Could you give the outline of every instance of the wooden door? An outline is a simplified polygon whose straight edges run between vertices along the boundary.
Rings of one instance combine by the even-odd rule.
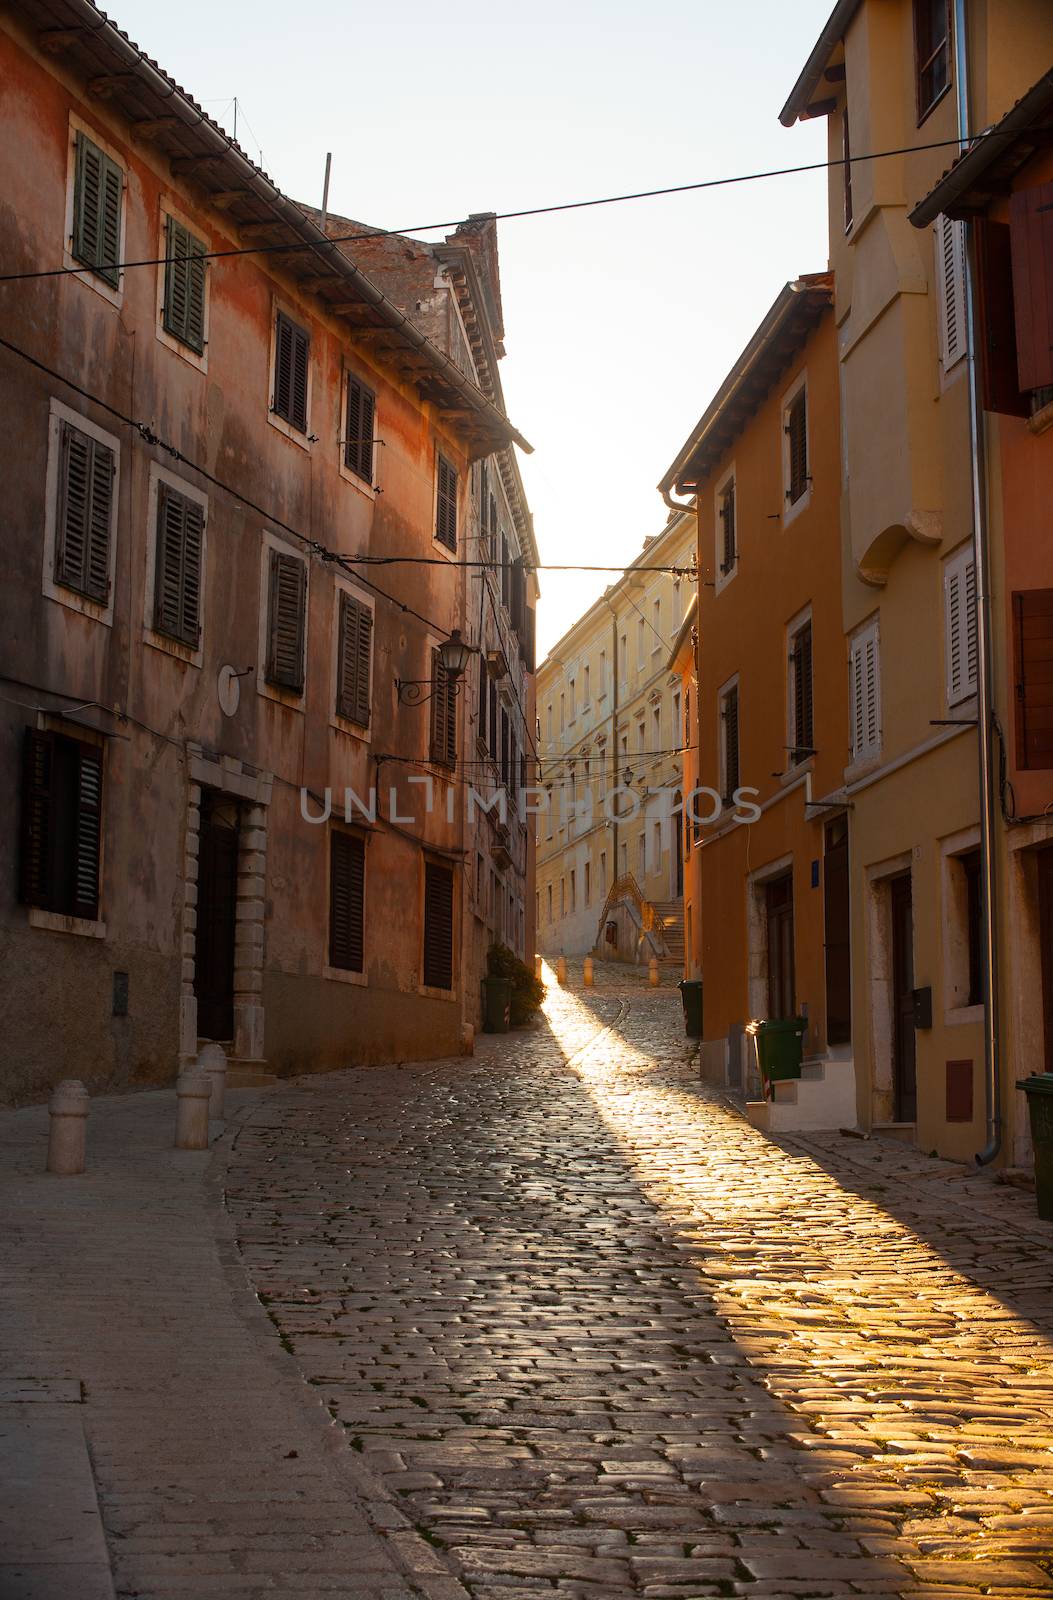
[[[826,823],[824,833],[823,885],[824,889],[824,942],[826,993],[826,1034],[828,1046],[849,1043],[851,1039],[851,970],[848,819],[843,815]]]
[[[1053,1073],[1053,848],[1040,851],[1037,857],[1040,922],[1040,953],[1042,984],[1044,1056],[1043,1070]]]
[[[796,1014],[793,921],[793,898],[792,875],[788,873],[765,885],[766,917],[767,922],[768,1016],[773,1019],[790,1018]]]
[[[198,1036],[223,1041],[232,1040],[234,1031],[234,993],[236,894],[239,824],[239,804],[214,791],[203,789],[200,813],[200,843],[194,989],[198,1004]]]
[[[912,895],[910,874],[892,879],[890,886],[892,937],[892,1048],[894,1119],[899,1122],[914,1123],[917,1113],[916,1062],[913,993],[914,984]]]

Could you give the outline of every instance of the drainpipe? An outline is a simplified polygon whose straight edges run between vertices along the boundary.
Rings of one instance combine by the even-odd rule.
[[[977,320],[975,298],[974,238],[970,227],[965,255],[971,474],[977,595],[978,695],[978,752],[980,804],[982,897],[982,944],[986,1118],[987,1143],[974,1159],[982,1167],[996,1159],[1002,1144],[1001,1079],[999,1052],[999,1004],[994,853],[997,831],[997,809],[992,754],[992,688],[990,563],[986,509],[986,485],[984,451],[984,418],[976,365]],[[966,147],[971,127],[969,100],[966,0],[955,0],[956,79],[959,135],[962,152]]]

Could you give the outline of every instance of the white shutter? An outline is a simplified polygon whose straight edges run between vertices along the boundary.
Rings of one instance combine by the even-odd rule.
[[[965,250],[965,225],[940,214],[935,224],[936,264],[940,360],[945,371],[956,364],[966,353]]]
[[[850,687],[852,758],[856,762],[879,754],[881,738],[881,706],[880,665],[877,622],[874,622],[852,640],[850,648]]]
[[[975,558],[971,544],[946,564],[944,572],[946,688],[948,706],[952,706],[974,695],[977,691],[978,659]]]

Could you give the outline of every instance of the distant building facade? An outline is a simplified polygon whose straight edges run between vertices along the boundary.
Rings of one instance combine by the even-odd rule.
[[[539,950],[549,954],[581,954],[594,949],[612,959],[636,962],[654,955],[679,960],[682,955],[684,840],[682,801],[684,707],[679,677],[669,669],[669,653],[694,592],[695,533],[693,515],[678,512],[607,591],[555,645],[538,669],[537,694],[542,782],[548,798],[537,828],[537,922]]]

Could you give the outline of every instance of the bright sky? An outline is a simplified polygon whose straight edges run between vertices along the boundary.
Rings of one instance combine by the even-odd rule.
[[[320,204],[325,152],[332,149],[331,208],[374,225],[415,232],[422,224],[787,166],[825,158],[825,122],[783,129],[777,115],[829,12],[831,0],[756,0],[741,9],[716,0],[535,0],[529,8],[503,0],[465,0],[450,11],[416,0],[369,8],[319,0],[300,6],[277,0],[187,0],[175,8],[150,0],[105,0],[111,17],[228,128],[239,97],[238,139],[292,197]],[[521,461],[543,561],[626,563],[667,516],[655,485],[785,280],[827,265],[825,174],[817,173],[499,224],[507,355],[501,371],[510,415],[536,449]],[[615,576],[543,573],[538,649],[543,653]]]

